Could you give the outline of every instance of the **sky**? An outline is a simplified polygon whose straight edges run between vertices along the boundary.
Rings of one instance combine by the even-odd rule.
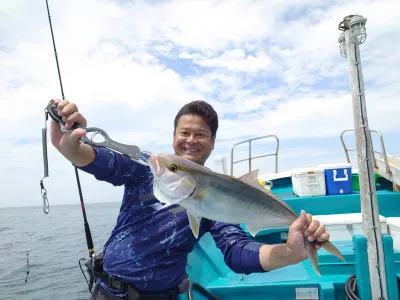
[[[103,128],[112,139],[156,153],[172,153],[173,120],[180,107],[188,102],[200,99],[208,102],[218,111],[220,124],[215,148],[206,166],[218,170],[214,160],[225,156],[230,171],[230,152],[233,145],[246,139],[275,134],[279,138],[278,171],[289,171],[295,168],[309,168],[328,163],[345,163],[346,159],[340,140],[341,131],[354,128],[347,59],[340,56],[338,40],[339,34],[338,25],[346,15],[359,14],[367,18],[367,40],[360,47],[369,126],[383,134],[387,153],[400,156],[398,141],[400,137],[400,26],[398,1],[311,1],[243,0],[157,1],[90,0],[80,1],[50,0],[49,5],[65,97],[76,105],[88,121],[88,125]],[[43,176],[42,130],[45,125],[44,109],[50,99],[61,98],[61,93],[45,1],[1,0],[0,5],[0,141],[0,206],[33,206],[42,205],[39,183]],[[51,145],[48,129],[47,146],[49,158],[49,177],[43,179],[51,205],[79,203],[74,167]],[[89,175],[79,171],[85,203],[122,201],[123,188],[97,181]],[[276,150],[276,139],[268,138],[252,144],[254,155],[270,154]],[[274,157],[255,161],[252,168],[259,168],[261,174],[275,172]],[[247,144],[235,148],[235,160],[247,157]],[[235,164],[235,175],[247,173],[247,163]],[[347,133],[344,137],[350,148],[355,148],[354,135]],[[354,151],[351,157],[353,167],[358,168]]]

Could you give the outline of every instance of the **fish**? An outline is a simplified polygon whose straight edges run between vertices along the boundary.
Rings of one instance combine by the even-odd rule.
[[[232,224],[244,224],[249,232],[254,238],[260,231],[270,228],[287,228],[299,217],[290,206],[276,195],[262,186],[257,178],[258,170],[252,171],[238,178],[215,172],[206,167],[176,155],[170,154],[152,154],[148,160],[150,169],[153,175],[153,193],[156,198],[167,206],[178,205],[184,208],[188,216],[189,224],[194,236],[198,239],[201,218]],[[317,251],[313,244],[317,243],[323,248],[343,261],[346,261],[341,252],[329,241],[320,242],[316,241],[311,242],[304,236],[305,247],[312,266],[317,275],[321,276],[319,271]]]

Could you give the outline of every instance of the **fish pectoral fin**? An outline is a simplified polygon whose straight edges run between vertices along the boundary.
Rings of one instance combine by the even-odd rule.
[[[267,228],[265,225],[249,225],[245,224],[246,227],[250,234],[254,237],[255,237],[257,233]]]
[[[192,213],[187,212],[188,217],[190,226],[193,233],[196,239],[198,239],[200,226],[201,218],[196,215],[190,214]]]
[[[204,189],[197,189],[195,192],[193,197],[191,198],[195,199],[195,200],[200,202],[202,200],[207,197],[208,193],[208,189],[202,188]]]

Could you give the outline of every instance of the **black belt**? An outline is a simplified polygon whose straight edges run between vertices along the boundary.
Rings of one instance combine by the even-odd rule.
[[[127,299],[158,299],[177,299],[177,296],[185,291],[180,291],[179,287],[177,286],[167,290],[161,291],[141,291],[137,289],[130,284],[115,276],[113,276],[103,272],[104,273],[99,273],[95,274],[103,283],[107,284],[110,288],[119,290],[123,294],[128,294]]]

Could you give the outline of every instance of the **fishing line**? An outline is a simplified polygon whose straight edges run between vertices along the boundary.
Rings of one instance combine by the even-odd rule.
[[[28,249],[26,253],[26,271],[24,287],[24,297],[26,296],[26,292],[28,283],[28,279],[30,272],[30,268],[29,255],[30,249]]]
[[[30,275],[30,267],[29,258],[29,254],[30,250],[27,250],[26,256],[27,256],[26,266],[27,268],[26,272],[25,285],[27,284],[29,273]]]

